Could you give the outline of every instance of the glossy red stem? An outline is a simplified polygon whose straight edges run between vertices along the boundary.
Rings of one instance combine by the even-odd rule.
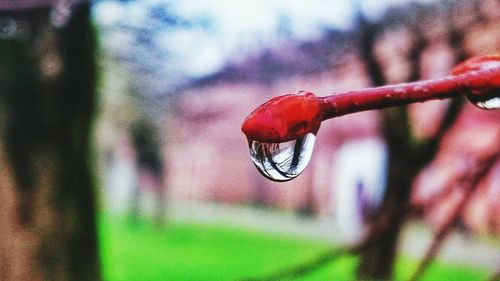
[[[379,109],[418,102],[422,102],[435,99],[443,99],[465,94],[471,100],[483,101],[493,98],[497,99],[500,88],[500,55],[488,55],[472,58],[456,66],[452,71],[452,75],[441,79],[423,81],[351,91],[343,93],[338,93],[325,97],[317,97],[311,92],[300,92],[296,94],[287,94],[273,98],[256,109],[244,120],[242,130],[250,141],[256,141],[272,143],[286,142],[302,137],[308,133],[316,133],[322,121],[334,117],[366,110]]]
[[[318,97],[320,104],[320,109],[323,120],[365,110],[379,109],[418,102],[422,102],[435,99],[443,99],[461,95],[465,93],[475,94],[479,96],[487,91],[500,88],[500,67],[493,67],[493,68],[471,71],[461,74],[439,79],[392,85],[333,94],[325,97]]]

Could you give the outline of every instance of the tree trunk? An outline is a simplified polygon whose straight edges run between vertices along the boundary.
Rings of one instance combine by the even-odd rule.
[[[398,239],[405,220],[411,194],[412,183],[418,174],[435,156],[439,143],[444,135],[457,119],[462,104],[461,99],[454,99],[449,105],[442,118],[440,126],[434,136],[428,139],[417,141],[412,135],[407,106],[386,109],[382,111],[382,132],[389,151],[388,177],[384,199],[374,219],[375,222],[382,222],[386,227],[376,234],[376,241],[361,253],[360,262],[357,269],[357,275],[359,280],[392,280],[397,253]],[[373,27],[361,16],[359,20],[361,41],[360,54],[365,62],[365,68],[371,81],[374,86],[382,86],[386,80],[381,67],[374,54],[375,39]],[[428,43],[419,26],[412,26],[414,41],[406,56],[411,66],[407,80],[414,81],[420,79],[420,58]],[[460,41],[460,35],[455,31],[455,43]],[[452,47],[460,48],[461,44]]]
[[[362,252],[357,274],[360,280],[392,280],[397,253],[398,240],[400,235],[401,229],[404,224],[406,214],[406,210],[411,192],[411,184],[420,169],[412,158],[411,147],[407,144],[410,138],[409,134],[407,111],[406,107],[398,107],[385,110],[382,114],[383,118],[383,131],[385,139],[387,143],[389,157],[386,190],[383,201],[375,217],[374,221],[384,221],[386,226],[378,233],[376,242]]]
[[[92,142],[91,130],[96,100],[95,90],[96,70],[94,57],[95,41],[90,20],[90,8],[88,3],[81,3],[74,6],[70,17],[54,26],[49,23],[50,9],[45,6],[31,9],[0,11],[0,20],[12,27],[12,32],[0,35],[0,135],[2,171],[0,175],[1,193],[12,194],[12,202],[8,204],[11,215],[0,218],[0,225],[11,226],[0,229],[0,236],[10,243],[10,253],[0,256],[1,280],[100,280],[95,212]],[[6,243],[0,243],[0,248],[5,247]],[[5,184],[10,178],[12,184]],[[0,203],[5,204],[3,196]]]
[[[392,280],[397,253],[398,240],[406,217],[406,209],[410,198],[412,182],[421,168],[424,161],[414,159],[416,147],[413,146],[407,106],[398,107],[382,110],[382,132],[388,148],[388,155],[387,180],[383,202],[374,217],[375,222],[382,222],[386,227],[382,228],[376,235],[376,241],[361,253],[360,260],[357,269],[357,277],[361,280]],[[387,82],[381,66],[374,53],[377,29],[365,19],[363,14],[359,11],[358,18],[358,25],[360,37],[360,55],[365,64],[365,68],[373,86],[382,86]],[[409,52],[409,59],[412,66],[409,73],[409,80],[418,80],[420,72],[420,55],[426,46],[425,38],[421,36],[416,36],[413,47]]]

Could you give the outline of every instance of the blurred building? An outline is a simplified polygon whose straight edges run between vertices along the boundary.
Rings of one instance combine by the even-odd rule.
[[[252,166],[245,138],[240,129],[242,121],[256,107],[271,97],[283,93],[307,90],[320,95],[370,86],[362,61],[357,55],[356,33],[332,31],[319,40],[302,43],[283,41],[261,52],[236,61],[218,73],[200,80],[182,90],[175,114],[171,114],[167,131],[166,155],[169,171],[167,180],[170,200],[204,201],[209,200],[230,203],[253,203],[292,210],[305,210],[321,215],[328,215],[335,211],[335,197],[340,196],[338,182],[333,176],[342,177],[338,172],[339,167],[349,164],[340,158],[346,146],[355,146],[365,141],[383,142],[380,137],[378,112],[371,111],[338,118],[324,123],[318,134],[317,143],[310,165],[302,175],[292,182],[274,183],[263,178]],[[498,2],[485,0],[480,6],[457,6],[448,13],[463,37],[463,46],[450,46],[446,38],[450,26],[445,17],[433,17],[432,9],[423,12],[419,27],[428,43],[420,58],[422,79],[446,76],[453,65],[453,49],[462,47],[469,56],[500,52],[500,18]],[[444,185],[444,181],[459,171],[461,165],[454,165],[498,144],[500,112],[484,111],[466,105],[458,121],[445,140],[436,159],[424,173],[416,187],[415,203],[422,204]],[[375,52],[384,65],[385,73],[391,83],[403,81],[409,72],[409,63],[405,55],[415,39],[408,21],[387,20],[388,26],[379,34]],[[468,227],[484,230],[500,231],[498,163],[481,185],[464,218]],[[417,137],[425,137],[433,134],[446,102],[438,101],[412,106],[412,123]],[[374,160],[373,169],[343,185],[351,186],[353,195],[359,185],[385,171],[378,166],[381,160]],[[426,214],[434,221],[440,221],[439,214],[445,212],[452,200],[444,197],[441,204]],[[352,153],[352,159],[364,156]]]
[[[246,140],[240,128],[245,117],[259,105],[276,95],[304,90],[314,92],[319,96],[371,86],[359,53],[360,35],[356,28],[350,31],[328,30],[321,38],[303,42],[293,41],[286,35],[265,49],[235,58],[219,72],[199,79],[167,96],[176,96],[175,103],[161,119],[165,177],[164,184],[167,201],[200,202],[211,201],[234,204],[251,204],[322,216],[337,216],[352,215],[352,229],[359,228],[377,205],[384,187],[385,169],[385,145],[380,132],[379,111],[369,111],[336,118],[323,123],[318,135],[311,162],[302,175],[288,183],[274,183],[261,176],[251,162]],[[469,56],[500,52],[500,5],[497,0],[480,1],[438,1],[427,4],[412,4],[388,9],[385,15],[372,24],[377,27],[374,52],[383,66],[384,73],[390,83],[402,82],[410,78],[413,65],[410,54],[417,46],[422,48],[418,58],[419,78],[426,79],[447,76],[459,53]],[[458,120],[443,141],[436,159],[423,171],[415,184],[412,203],[423,210],[422,214],[437,226],[444,221],[459,197],[455,192],[446,193],[438,204],[432,204],[432,198],[459,177],[469,162],[498,147],[499,122],[500,112],[480,110],[467,103]],[[106,160],[112,167],[108,191],[115,200],[117,210],[123,207],[134,192],[122,187],[142,177],[134,171],[135,158],[128,130],[140,114],[132,105],[135,101],[122,93],[133,91],[127,81],[130,73],[115,72],[106,80],[113,81],[103,91],[116,93],[103,96],[103,107],[115,109],[102,111],[104,121],[99,126],[101,131],[100,146],[106,150]],[[466,227],[484,232],[500,232],[499,163],[481,183],[462,220]],[[415,138],[427,138],[435,133],[448,101],[433,101],[410,106],[411,124]],[[106,59],[105,67],[117,68],[112,59]]]

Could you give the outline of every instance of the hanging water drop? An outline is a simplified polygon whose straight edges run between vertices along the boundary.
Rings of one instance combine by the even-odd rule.
[[[485,78],[488,83],[491,83],[490,89],[470,89],[470,92],[466,92],[465,94],[469,101],[481,109],[500,109],[500,91],[498,88],[498,80],[494,83],[487,78]],[[488,55],[472,58],[456,66],[452,71],[452,75],[458,75],[473,71],[484,70],[492,70],[500,68],[500,55],[496,55]],[[480,77],[478,73],[473,73],[476,77]],[[467,83],[467,87],[471,86]]]
[[[278,182],[288,181],[298,176],[307,166],[311,158],[316,137],[314,133],[309,133],[304,136],[295,140],[279,143],[270,143],[255,141],[250,141],[250,152],[253,162],[261,174],[274,181],[280,181]]]
[[[496,109],[500,109],[500,91],[497,90],[496,92],[494,91],[491,93],[480,95],[482,96],[471,94],[466,94],[466,96],[471,103],[480,108],[483,109],[491,110]]]

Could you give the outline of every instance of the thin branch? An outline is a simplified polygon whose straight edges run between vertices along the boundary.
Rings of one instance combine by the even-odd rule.
[[[390,227],[391,217],[395,212],[397,210],[388,210],[386,215],[382,216],[375,222],[368,226],[368,230],[360,242],[350,246],[331,249],[320,254],[311,260],[261,277],[239,279],[242,281],[272,281],[283,280],[293,278],[298,278],[308,274],[337,259],[343,256],[356,255],[360,253],[376,243],[381,239],[385,229]],[[406,212],[409,208],[404,208],[403,212]]]
[[[263,277],[249,278],[241,279],[241,281],[271,281],[282,280],[292,278],[297,278],[305,275],[319,268],[336,259],[346,255],[351,255],[356,253],[357,249],[348,247],[342,247],[329,250],[321,254],[312,260],[305,263],[281,270],[271,274]]]
[[[480,181],[486,176],[496,162],[500,157],[500,153],[496,152],[485,159],[478,164],[477,168],[463,176],[460,180],[458,184],[464,187],[464,193],[460,201],[456,206],[449,218],[435,235],[432,243],[428,249],[424,257],[412,276],[410,277],[409,281],[417,281],[423,274],[436,255],[443,243],[454,228],[463,211],[468,205],[472,197],[472,195]]]
[[[496,281],[500,280],[500,265],[496,270],[497,271],[486,280],[488,281]]]
[[[376,242],[379,237],[375,234],[380,231],[370,231],[367,236],[358,243],[354,245],[350,246],[331,249],[319,255],[315,258],[311,260],[276,272],[262,277],[240,279],[240,281],[270,281],[287,280],[291,278],[298,278],[310,273],[327,264],[341,257],[351,255],[356,255],[358,254]]]

